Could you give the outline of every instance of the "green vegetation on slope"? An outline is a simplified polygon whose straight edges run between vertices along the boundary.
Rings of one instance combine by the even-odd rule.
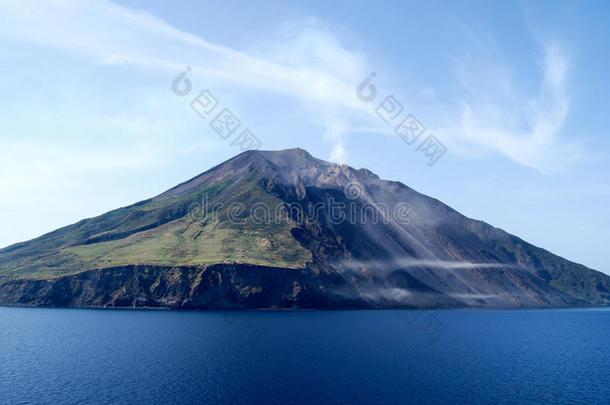
[[[185,196],[152,199],[64,228],[69,234],[77,230],[78,237],[66,238],[60,232],[49,240],[44,237],[34,241],[37,249],[24,249],[2,255],[11,257],[13,261],[0,260],[0,273],[13,278],[46,279],[93,269],[132,264],[169,265],[201,265],[236,262],[288,268],[304,267],[307,262],[312,260],[311,253],[302,247],[291,235],[290,230],[294,225],[289,218],[271,218],[263,223],[252,218],[247,210],[242,213],[243,218],[229,220],[226,209],[233,203],[249,207],[256,203],[262,203],[272,208],[272,214],[282,202],[259,188],[255,177],[228,187],[227,183],[215,184]],[[215,212],[209,212],[204,215],[189,215],[189,209],[206,198],[209,211],[221,193],[223,206],[215,206]]]

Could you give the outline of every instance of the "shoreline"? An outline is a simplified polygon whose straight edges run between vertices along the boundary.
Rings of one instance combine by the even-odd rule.
[[[502,312],[525,311],[549,311],[572,310],[610,310],[610,306],[581,306],[559,307],[476,307],[450,308],[340,308],[342,309],[330,308],[326,309],[320,308],[249,308],[243,309],[191,308],[153,307],[154,306],[131,307],[73,306],[47,306],[4,304],[0,304],[0,308],[20,308],[43,309],[107,310],[124,311],[165,311],[188,312],[257,312],[261,313],[266,312],[337,312],[378,311],[420,311],[453,312],[457,311],[466,312],[476,312],[497,311]]]

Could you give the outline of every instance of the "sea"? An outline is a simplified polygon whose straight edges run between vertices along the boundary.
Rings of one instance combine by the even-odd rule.
[[[252,311],[242,312],[36,308],[0,307],[0,404],[403,404],[610,404],[610,309],[405,311],[399,310],[346,311]]]

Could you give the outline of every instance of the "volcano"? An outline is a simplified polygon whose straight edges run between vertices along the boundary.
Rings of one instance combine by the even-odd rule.
[[[610,276],[557,256],[491,225],[465,217],[440,201],[422,194],[399,182],[382,180],[369,170],[330,163],[316,158],[300,148],[280,151],[247,151],[155,197],[48,233],[38,238],[0,250],[0,305],[91,307],[158,307],[192,309],[262,309],[461,308],[465,307],[538,308],[609,305],[610,301]]]

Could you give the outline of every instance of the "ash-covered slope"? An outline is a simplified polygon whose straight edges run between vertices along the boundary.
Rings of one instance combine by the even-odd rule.
[[[33,240],[0,250],[0,303],[27,305],[98,306],[160,306],[184,308],[376,308],[411,307],[556,307],[609,304],[610,300],[610,277],[566,260],[482,222],[468,219],[449,207],[398,182],[384,181],[366,169],[357,170],[316,159],[303,150],[294,149],[274,152],[250,151],[239,155],[154,198],[58,230]]]

